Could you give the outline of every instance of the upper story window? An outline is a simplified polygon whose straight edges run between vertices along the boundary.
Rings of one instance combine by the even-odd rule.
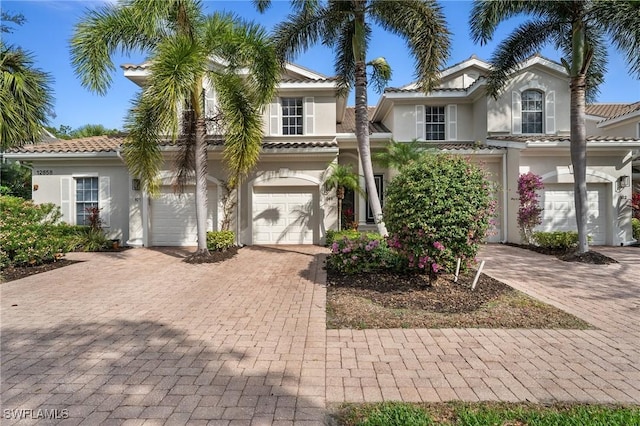
[[[281,98],[282,114],[282,135],[303,135],[303,98]]]
[[[445,106],[425,106],[425,140],[445,140]]]
[[[543,102],[544,102],[542,93],[536,90],[526,90],[521,94],[522,110],[521,112],[522,116],[522,133],[536,134],[543,133]]]
[[[99,207],[99,194],[98,177],[80,177],[76,179],[76,224],[81,225],[89,225],[88,218],[91,214],[88,209]]]

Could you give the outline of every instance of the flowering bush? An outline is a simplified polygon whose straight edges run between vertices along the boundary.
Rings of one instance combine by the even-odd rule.
[[[517,220],[521,233],[522,238],[524,242],[531,244],[533,240],[533,229],[542,222],[541,214],[543,209],[539,204],[539,196],[536,191],[543,189],[542,178],[531,172],[526,173],[519,176],[517,193],[518,192],[520,204],[517,216]]]
[[[640,220],[640,192],[636,192],[632,194],[632,199],[631,204],[633,211],[633,217],[639,220]]]
[[[377,234],[362,233],[356,236],[344,236],[341,238],[337,238],[330,244],[331,252],[327,259],[327,267],[335,271],[352,274],[378,271],[386,269],[394,269],[397,264],[397,256],[389,248],[384,238]]]
[[[632,217],[632,228],[633,238],[639,242],[640,242],[640,219],[634,217],[633,219]]]
[[[462,258],[465,266],[475,259],[480,244],[484,239],[489,228],[489,223],[495,211],[496,201],[491,196],[492,186],[487,177],[486,172],[463,157],[444,155],[431,155],[402,169],[400,174],[391,181],[387,188],[384,218],[390,233],[389,246],[402,255],[405,270],[424,271],[434,276],[437,272],[454,270],[457,258]]]

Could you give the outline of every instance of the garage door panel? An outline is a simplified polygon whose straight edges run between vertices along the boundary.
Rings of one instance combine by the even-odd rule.
[[[574,231],[577,229],[574,202],[573,184],[551,184],[546,186],[543,196],[543,204],[544,208],[542,220],[542,224],[536,229],[543,231]],[[606,186],[602,184],[588,185],[587,204],[588,215],[587,224],[587,232],[592,238],[592,243],[597,244],[605,244],[607,239],[606,198]]]
[[[312,188],[289,188],[267,187],[263,188],[254,188],[253,201],[253,243],[258,244],[313,244],[313,231],[316,223],[313,206],[314,202],[314,193]]]

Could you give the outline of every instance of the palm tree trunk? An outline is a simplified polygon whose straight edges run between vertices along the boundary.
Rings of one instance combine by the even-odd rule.
[[[200,116],[197,119],[196,125],[195,146],[195,176],[196,180],[195,191],[197,234],[198,244],[196,253],[192,256],[209,256],[210,254],[207,248],[206,236],[207,228],[208,203],[207,172],[207,162],[208,158],[207,151],[207,146],[205,138],[206,130],[206,124],[204,118]]]
[[[571,78],[570,91],[571,89],[571,132],[570,147],[574,176],[574,192],[576,219],[578,234],[578,253],[585,253],[589,251],[587,231],[586,227],[588,218],[586,171],[587,156],[586,151],[585,106],[585,99],[586,79],[584,74],[579,74]]]
[[[386,227],[382,219],[382,210],[380,201],[375,183],[371,157],[369,133],[369,123],[367,103],[367,84],[366,65],[364,61],[357,61],[355,68],[355,100],[356,134],[360,159],[362,164],[368,196],[368,200],[376,222],[378,232],[385,237],[388,233]]]

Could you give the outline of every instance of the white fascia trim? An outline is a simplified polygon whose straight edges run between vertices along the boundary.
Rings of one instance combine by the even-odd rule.
[[[285,65],[285,68],[297,74],[304,76],[308,78],[317,79],[323,79],[328,78],[327,76],[317,72],[311,70],[302,66],[287,62]]]
[[[516,68],[512,74],[530,67],[537,64],[542,65],[546,67],[554,70],[566,76],[567,74],[565,68],[561,65],[551,61],[539,56],[534,56],[523,62]]]
[[[638,110],[631,113],[625,114],[615,118],[611,119],[605,119],[597,124],[597,128],[602,128],[631,119],[636,117],[640,117],[640,110]]]
[[[476,150],[470,149],[458,149],[460,150],[452,149],[446,149],[442,150],[439,150],[439,152],[454,154],[469,155],[489,155],[502,156],[505,152],[505,150],[487,149],[480,149]]]
[[[3,156],[10,159],[52,159],[75,158],[117,158],[117,152],[86,152],[84,153],[7,153]]]
[[[426,93],[422,92],[388,92],[383,95],[390,99],[420,99],[424,98],[433,99],[441,98],[445,99],[452,98],[464,98],[468,96],[470,92],[467,92],[467,90],[453,90],[449,91],[445,89],[446,90],[437,90],[436,94],[433,92]]]
[[[494,145],[499,147],[508,148],[521,149],[525,148],[525,142],[510,141],[498,140],[494,140],[490,138],[487,138],[487,140],[486,144],[489,145]]]
[[[442,78],[450,75],[475,65],[488,71],[491,69],[490,64],[477,58],[470,58],[452,67],[448,68],[444,70],[440,73],[439,78],[443,79]]]
[[[619,141],[615,142],[599,141],[587,141],[587,148],[629,148],[640,147],[640,140],[636,141]],[[570,142],[526,142],[526,148],[566,148],[570,147]]]
[[[277,89],[295,89],[316,90],[337,89],[337,82],[285,82],[278,84]]]

